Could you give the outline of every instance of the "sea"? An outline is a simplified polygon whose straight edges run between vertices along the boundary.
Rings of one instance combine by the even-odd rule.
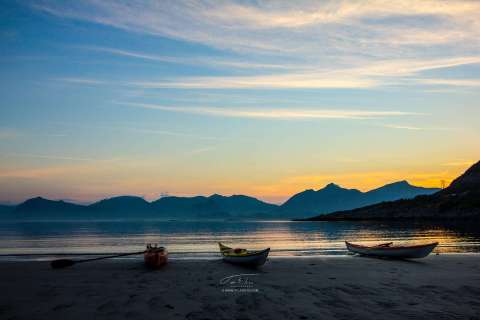
[[[270,257],[338,256],[347,254],[344,241],[349,241],[364,244],[373,244],[392,241],[398,244],[416,244],[432,242],[440,242],[434,253],[480,253],[480,229],[477,224],[465,223],[437,224],[412,222],[404,223],[344,222],[308,222],[241,220],[193,220],[187,221],[165,220],[138,220],[121,219],[117,220],[28,220],[0,220],[0,259],[40,260],[60,256],[89,256],[140,251],[148,244],[155,244],[166,247],[171,257],[181,259],[218,259],[218,241],[232,247],[254,249],[271,248]]]

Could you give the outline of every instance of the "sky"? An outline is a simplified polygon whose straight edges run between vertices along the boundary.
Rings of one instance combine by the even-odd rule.
[[[167,194],[180,196],[222,194],[245,194],[278,204],[293,194],[306,189],[319,189],[331,182],[365,191],[394,181],[405,180],[418,186],[440,187],[442,179],[448,183],[480,158],[480,1],[153,1],[80,0],[76,1],[0,1],[0,203],[17,203],[34,196],[88,203],[102,198],[128,194],[141,196],[151,200]]]

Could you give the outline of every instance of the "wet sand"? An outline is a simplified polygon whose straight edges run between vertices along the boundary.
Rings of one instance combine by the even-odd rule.
[[[52,270],[47,262],[0,262],[0,319],[229,319],[480,319],[480,255],[432,255],[425,259],[410,262],[383,260],[351,256],[316,258],[271,258],[264,267],[254,270],[233,266],[220,261],[172,260],[163,270],[153,271],[144,268],[140,260],[102,261],[78,265],[62,270]],[[250,274],[242,277],[240,282],[235,276],[222,285],[221,279],[235,274]]]

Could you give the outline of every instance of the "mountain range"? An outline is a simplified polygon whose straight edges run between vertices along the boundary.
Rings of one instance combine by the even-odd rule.
[[[441,190],[436,188],[425,188],[413,186],[406,181],[400,181],[383,186],[366,192],[362,192],[356,189],[346,189],[332,183],[328,184],[325,188],[315,191],[310,189],[297,194],[290,198],[278,209],[278,213],[282,216],[295,218],[296,217],[304,217],[308,215],[321,214],[325,214],[336,211],[356,208],[384,201],[388,201],[400,199],[408,199],[420,195],[431,194]]]
[[[185,197],[168,196],[149,202],[140,197],[132,196],[120,196],[102,200],[89,205],[82,205],[60,200],[51,200],[40,197],[29,199],[16,206],[0,206],[0,216],[5,217],[42,219],[51,218],[150,218],[185,219],[211,218],[220,219],[257,218],[264,219],[295,218],[318,214],[325,214],[336,211],[355,208],[383,201],[412,198],[418,195],[434,193],[440,189],[425,188],[413,186],[405,181],[400,181],[366,192],[362,192],[355,189],[346,189],[332,183],[323,188],[316,191],[308,190],[296,194],[281,205],[270,204],[249,196],[240,195],[224,196],[216,194],[207,197],[203,196]]]
[[[190,197],[164,197],[152,202],[148,202],[141,197],[131,196],[122,196],[105,199],[89,205],[81,205],[69,203],[61,200],[51,200],[40,197],[29,199],[8,211],[16,218],[157,218],[180,219],[213,218],[237,218],[258,217],[273,211],[278,206],[263,202],[257,199],[241,195],[225,196],[214,195],[207,197],[202,196]]]
[[[430,195],[424,195],[418,196],[412,199],[406,199],[384,202],[354,209],[336,212],[325,215],[319,215],[311,218],[303,219],[310,221],[366,220],[431,219],[443,219],[447,220],[452,218],[459,219],[480,219],[480,161],[468,169],[467,171],[452,182],[449,187]]]

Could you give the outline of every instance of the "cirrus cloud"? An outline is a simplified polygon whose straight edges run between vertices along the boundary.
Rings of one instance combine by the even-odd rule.
[[[190,107],[168,106],[162,105],[139,103],[118,103],[120,104],[134,107],[173,112],[213,116],[248,118],[271,119],[301,120],[302,119],[354,119],[358,120],[415,115],[420,115],[419,113],[399,111],[380,111],[358,110],[319,109],[296,109],[260,108],[253,109],[241,108],[236,108]]]

